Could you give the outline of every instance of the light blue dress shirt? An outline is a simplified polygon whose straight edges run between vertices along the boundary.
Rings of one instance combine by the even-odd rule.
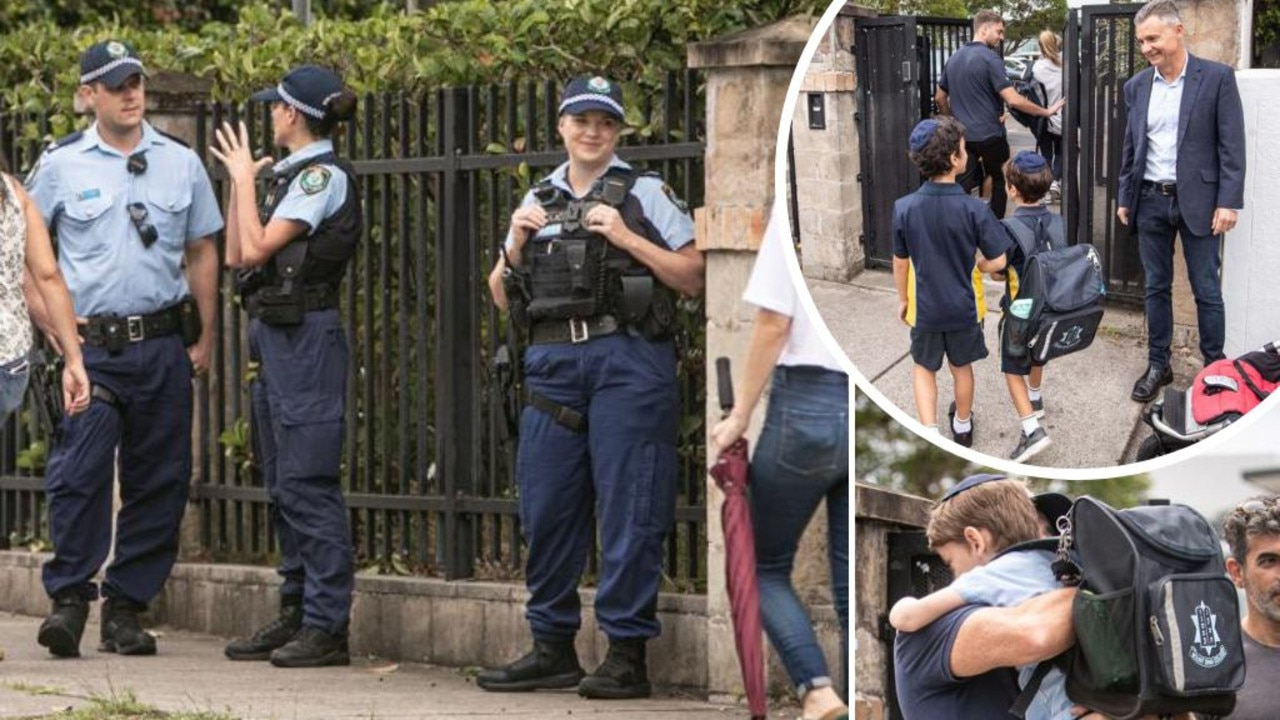
[[[673,198],[662,179],[651,175],[639,175],[630,191],[640,202],[643,213],[659,233],[669,249],[675,252],[694,240],[694,225],[687,209]],[[567,179],[569,163],[565,162],[543,179],[573,196],[574,192]],[[533,242],[560,234],[560,223],[551,223],[544,227],[533,237]],[[537,202],[531,189],[523,198],[520,207],[526,207]],[[610,160],[609,167],[631,168],[628,164],[615,156]],[[506,242],[506,248],[512,247],[514,240],[509,232]]]
[[[347,198],[348,180],[346,173],[332,163],[318,163],[315,167],[304,171],[292,179],[285,197],[273,212],[272,219],[288,219],[304,223],[313,231],[324,220],[338,211]],[[273,169],[277,175],[281,175],[317,156],[333,152],[333,143],[326,139],[314,142],[298,150],[276,164]]]
[[[1158,70],[1153,71],[1153,83],[1147,115],[1147,133],[1148,145],[1143,180],[1165,182],[1175,181],[1177,176],[1177,145],[1180,108],[1189,59],[1185,54],[1182,71],[1173,82],[1167,82]]]
[[[224,223],[205,168],[193,151],[143,123],[141,140],[133,153],[123,153],[102,141],[94,124],[75,140],[48,149],[27,179],[27,187],[45,222],[56,231],[60,267],[73,298],[77,316],[108,314],[133,315],[152,313],[176,303],[190,292],[182,268],[185,246],[220,230]],[[149,247],[145,246],[128,210],[131,204],[138,204],[147,212],[143,222],[155,227],[159,239]],[[138,152],[145,155],[147,170],[136,175],[127,171],[127,157]]]

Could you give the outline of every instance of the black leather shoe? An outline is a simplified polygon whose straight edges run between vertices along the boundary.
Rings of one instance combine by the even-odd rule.
[[[49,615],[40,626],[37,639],[39,644],[49,649],[51,654],[58,657],[80,657],[79,644],[83,634],[89,611],[88,600],[78,592],[70,591],[54,597],[52,609]]]
[[[1138,402],[1145,403],[1154,399],[1162,386],[1169,385],[1173,379],[1172,369],[1168,366],[1158,367],[1154,365],[1149,365],[1144,375],[1135,383],[1131,395],[1131,399]]]
[[[521,658],[503,667],[482,670],[477,677],[477,685],[482,689],[493,692],[524,692],[542,689],[561,689],[574,687],[581,681],[585,674],[579,662],[572,638],[555,641],[545,641],[535,640],[533,649]]]
[[[644,698],[651,696],[651,686],[648,680],[645,653],[646,639],[631,639],[615,641],[611,640],[606,659],[597,670],[586,677],[578,684],[579,694],[585,698],[600,699],[621,699]]]
[[[270,661],[273,666],[284,668],[309,668],[329,666],[343,666],[351,664],[347,638],[343,636],[333,635],[314,627],[304,625],[288,643],[270,653]]]
[[[970,429],[966,432],[956,432],[954,424],[956,412],[956,403],[952,402],[948,409],[949,428],[952,432],[954,441],[958,444],[964,447],[972,447],[973,443],[973,437],[976,424],[972,410],[970,416]]]
[[[302,628],[303,612],[300,597],[286,597],[282,598],[279,616],[258,630],[249,638],[236,639],[225,646],[224,653],[229,659],[239,661],[268,661],[273,651],[286,645],[298,632]]]
[[[121,655],[152,655],[156,653],[155,638],[141,627],[138,616],[140,612],[145,611],[145,606],[123,598],[108,598],[104,603],[102,614],[100,652],[117,653]]]

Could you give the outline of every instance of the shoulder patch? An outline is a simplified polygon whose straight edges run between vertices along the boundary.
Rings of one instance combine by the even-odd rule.
[[[671,202],[683,213],[689,213],[687,203],[678,197],[670,186],[664,182],[662,185],[662,191]]]
[[[77,131],[70,134],[52,141],[46,148],[46,152],[51,152],[57,149],[71,144],[81,139],[84,135],[83,131]]]
[[[330,171],[322,165],[313,165],[302,172],[299,178],[299,184],[304,193],[309,194],[315,194],[325,189],[329,184],[331,177]]]

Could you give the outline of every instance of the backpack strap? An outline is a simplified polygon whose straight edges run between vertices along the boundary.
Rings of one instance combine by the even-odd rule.
[[[1234,368],[1248,388],[1252,391],[1259,401],[1266,400],[1270,393],[1259,388],[1254,382],[1239,359],[1232,360],[1232,363]]]
[[[1036,243],[1037,235],[1035,230],[1016,217],[1005,218],[1001,221],[1013,236],[1023,255],[1024,260],[1028,260],[1036,251]]]
[[[1037,664],[1033,673],[1028,682],[1009,709],[1009,713],[1020,720],[1024,720],[1029,707],[1034,700],[1047,674],[1056,667],[1060,667],[1065,670],[1065,653]]]

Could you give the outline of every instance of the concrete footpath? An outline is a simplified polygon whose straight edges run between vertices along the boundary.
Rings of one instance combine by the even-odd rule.
[[[1047,364],[1043,387],[1046,416],[1041,420],[1053,444],[1030,461],[1034,465],[1063,468],[1107,467],[1131,461],[1135,441],[1148,432],[1140,419],[1143,406],[1129,399],[1133,383],[1147,367],[1142,312],[1109,306],[1094,343],[1087,349]],[[847,284],[808,279],[809,289],[826,324],[859,371],[890,400],[914,418],[916,411],[912,390],[913,363],[909,354],[909,328],[897,318],[898,303],[890,270],[866,270]],[[1007,458],[1017,443],[1020,427],[999,365],[997,331],[1002,283],[987,281],[985,290],[989,311],[984,325],[990,356],[975,364],[975,450],[1001,459]],[[946,412],[954,395],[951,375],[945,366],[938,374],[938,417],[945,436],[949,439]]]
[[[222,654],[224,639],[184,632],[158,630],[160,654],[152,657],[124,657],[96,652],[97,623],[91,621],[82,644],[83,658],[66,660],[53,659],[34,641],[41,618],[0,614],[0,646],[5,656],[0,663],[0,718],[30,718],[88,705],[92,698],[113,698],[130,692],[143,704],[168,712],[217,712],[241,720],[313,720],[416,718],[519,718],[531,720],[577,717],[643,718],[649,720],[745,718],[746,707],[709,703],[695,697],[666,693],[653,699],[625,701],[588,701],[569,691],[505,694],[487,693],[475,687],[470,670],[360,658],[351,667],[308,670],[281,670],[264,663],[227,661]],[[770,714],[776,717],[797,716],[799,710],[783,707]]]

